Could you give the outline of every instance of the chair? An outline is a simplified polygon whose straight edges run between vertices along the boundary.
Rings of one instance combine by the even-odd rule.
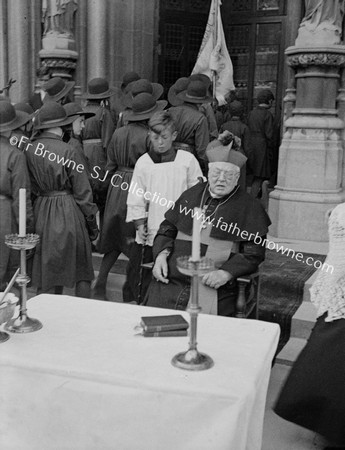
[[[260,270],[261,264],[260,264],[257,271],[251,274],[240,277],[236,279],[238,286],[238,292],[236,301],[235,312],[235,318],[253,318],[257,320],[259,319],[259,307],[260,285]],[[152,270],[154,263],[149,263],[140,265],[145,269]]]
[[[259,307],[260,285],[260,264],[258,270],[252,274],[240,277],[237,278],[238,288],[238,293],[236,301],[235,318],[254,318],[258,320],[259,316]]]

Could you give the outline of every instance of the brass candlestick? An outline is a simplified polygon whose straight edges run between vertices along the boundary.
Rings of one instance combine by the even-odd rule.
[[[16,333],[26,333],[36,331],[42,328],[41,322],[36,319],[28,317],[26,305],[27,301],[27,285],[30,280],[26,272],[26,251],[35,247],[39,241],[39,236],[36,234],[27,234],[22,237],[16,234],[5,235],[5,244],[15,250],[20,250],[20,272],[16,279],[16,283],[20,286],[21,290],[20,308],[18,317],[7,323],[5,327],[8,331]]]
[[[214,269],[214,262],[209,258],[203,257],[198,261],[191,261],[189,256],[185,256],[177,258],[177,267],[180,272],[192,278],[191,291],[191,300],[189,304],[188,311],[190,314],[190,332],[189,349],[185,352],[179,353],[173,357],[172,362],[174,366],[182,369],[195,371],[208,369],[212,367],[214,363],[211,357],[197,350],[197,318],[201,309],[198,302],[198,289],[199,277],[209,272]]]

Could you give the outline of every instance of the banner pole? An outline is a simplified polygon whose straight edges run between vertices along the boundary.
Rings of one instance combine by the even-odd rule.
[[[217,44],[218,30],[218,0],[214,0],[214,23],[213,42],[213,50]],[[212,72],[213,92],[213,99],[216,99],[216,72],[214,69]]]

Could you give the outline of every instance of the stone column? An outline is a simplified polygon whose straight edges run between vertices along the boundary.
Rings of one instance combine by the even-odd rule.
[[[12,0],[7,2],[7,26],[8,38],[7,42],[8,48],[8,77],[17,80],[10,89],[10,97],[12,102],[27,101],[31,91],[30,77],[27,76],[30,65],[30,58],[31,54],[30,49],[30,13],[29,2],[26,0]]]
[[[89,80],[96,77],[107,77],[106,65],[107,33],[107,2],[103,0],[88,0],[88,11],[87,44],[88,42],[87,51],[87,72]]]
[[[340,45],[338,24],[339,16],[330,26],[330,21],[322,22],[323,11],[317,11],[319,15],[311,17],[306,10],[306,15],[301,24],[295,46],[289,47],[286,51],[288,65],[294,70],[296,87],[296,103],[291,116],[285,122],[285,131],[280,149],[277,187],[270,195],[269,212],[272,222],[270,233],[273,237],[301,240],[320,241],[328,241],[327,226],[324,219],[326,211],[345,200],[344,177],[343,168],[344,150],[342,136],[344,122],[339,118],[336,101],[340,84],[340,75],[345,63],[345,46]],[[338,1],[321,2],[320,8],[327,8]],[[340,14],[340,7],[335,14]],[[314,3],[309,0],[308,4]],[[316,20],[321,18],[321,22]]]

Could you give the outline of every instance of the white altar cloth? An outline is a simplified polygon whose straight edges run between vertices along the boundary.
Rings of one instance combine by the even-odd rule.
[[[24,334],[11,334],[10,340],[1,344],[0,359],[1,380],[0,385],[0,449],[5,450],[210,450],[260,450],[265,402],[272,360],[278,341],[280,326],[267,322],[202,315],[198,317],[198,350],[211,356],[215,364],[210,370],[194,372],[172,367],[171,359],[177,353],[188,349],[188,337],[148,338],[135,334],[133,327],[140,322],[140,316],[172,314],[176,311],[69,297],[42,294],[28,301],[28,315],[43,322],[43,328],[36,332]],[[188,319],[188,313],[181,312]]]

